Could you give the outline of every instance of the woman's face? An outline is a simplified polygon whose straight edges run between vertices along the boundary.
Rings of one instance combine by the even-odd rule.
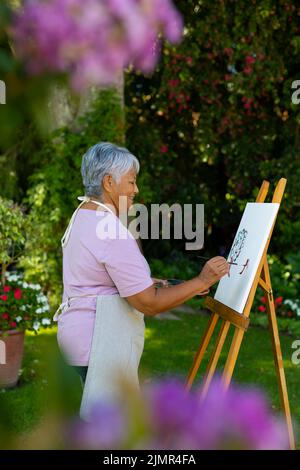
[[[110,196],[115,206],[118,210],[119,214],[129,210],[133,203],[136,195],[139,191],[136,182],[136,178],[137,176],[134,168],[127,173],[121,177],[121,180],[117,183],[113,180],[111,180],[111,192]]]

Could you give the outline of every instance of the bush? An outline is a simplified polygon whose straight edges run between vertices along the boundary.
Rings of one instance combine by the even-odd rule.
[[[299,154],[299,128],[300,108],[291,102],[291,83],[298,78],[299,30],[299,9],[292,0],[281,2],[272,1],[250,2],[245,10],[243,2],[177,0],[176,4],[183,14],[185,22],[184,41],[176,48],[165,45],[160,66],[152,77],[146,78],[139,74],[128,74],[126,85],[127,123],[127,146],[141,158],[143,176],[142,195],[146,202],[187,203],[205,203],[205,231],[206,249],[214,254],[223,253],[229,248],[246,202],[253,201],[264,178],[275,184],[282,176],[289,180],[272,241],[271,252],[281,256],[300,249],[299,195],[298,184],[300,175]],[[155,246],[145,243],[145,253],[159,259],[170,253],[175,247],[179,252],[184,250],[183,243],[165,242]]]
[[[2,286],[4,286],[6,269],[18,259],[25,242],[25,216],[21,208],[11,200],[4,199],[0,197],[0,257],[1,279]]]

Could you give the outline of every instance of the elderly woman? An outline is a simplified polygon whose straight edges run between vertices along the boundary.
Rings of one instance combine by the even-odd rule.
[[[101,399],[116,399],[122,397],[122,388],[125,383],[139,390],[138,368],[144,344],[144,316],[154,316],[179,305],[196,295],[203,295],[208,292],[209,288],[228,272],[228,264],[223,257],[215,257],[208,261],[198,276],[179,285],[159,289],[151,276],[150,269],[134,238],[120,220],[121,210],[121,201],[125,202],[125,211],[130,208],[138,191],[136,178],[139,172],[139,161],[128,150],[109,143],[99,143],[90,148],[82,158],[82,174],[85,196],[79,198],[82,202],[74,213],[62,240],[63,254],[63,302],[55,316],[58,321],[58,343],[68,362],[76,368],[85,383],[81,408],[81,416],[88,419],[89,412],[93,403]]]

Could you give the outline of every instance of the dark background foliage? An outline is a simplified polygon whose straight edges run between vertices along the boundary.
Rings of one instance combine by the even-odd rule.
[[[252,1],[248,2],[177,0],[176,4],[183,14],[186,30],[183,43],[175,48],[164,45],[161,64],[152,77],[146,78],[139,74],[127,75],[126,97],[127,111],[127,146],[141,158],[143,173],[142,198],[147,202],[159,202],[204,203],[206,228],[205,250],[211,254],[223,254],[230,246],[246,202],[254,200],[264,178],[272,182],[271,193],[278,179],[285,177],[288,181],[285,196],[271,246],[272,251],[283,257],[290,251],[298,251],[300,246],[299,194],[298,185],[300,174],[299,139],[300,107],[291,103],[292,81],[299,78],[300,8],[293,1]],[[176,250],[183,251],[183,244],[165,243],[154,246],[151,242],[145,245],[146,254],[160,257]]]

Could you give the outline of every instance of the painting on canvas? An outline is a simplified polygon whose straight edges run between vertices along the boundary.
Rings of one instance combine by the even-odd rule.
[[[231,263],[229,274],[223,277],[220,281],[216,292],[214,298],[238,312],[242,313],[244,308],[262,256],[278,211],[279,204],[275,203],[248,203],[245,209],[228,257],[227,261]]]

